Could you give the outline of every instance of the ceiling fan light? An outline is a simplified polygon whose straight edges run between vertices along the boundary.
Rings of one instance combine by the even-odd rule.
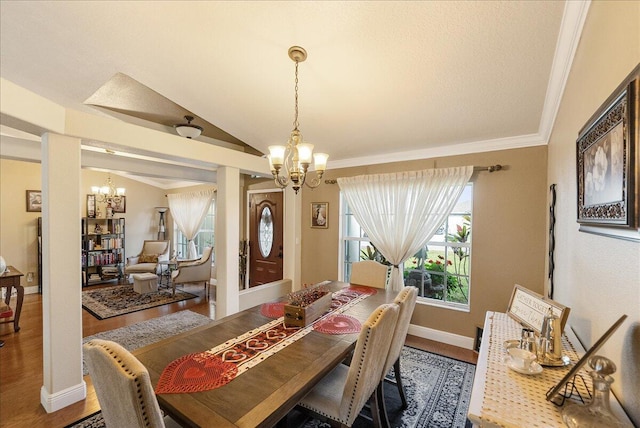
[[[193,116],[188,116],[188,115],[184,117],[188,122],[185,124],[180,124],[174,125],[175,130],[180,136],[185,137],[191,139],[196,138],[202,134],[203,128],[190,122],[194,119]]]

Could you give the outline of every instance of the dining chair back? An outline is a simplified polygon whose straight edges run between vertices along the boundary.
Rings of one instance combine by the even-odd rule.
[[[351,427],[366,402],[370,403],[374,426],[381,427],[379,405],[375,392],[385,364],[399,312],[398,304],[393,303],[380,305],[368,318],[362,326],[353,355],[350,366],[339,364],[312,389],[299,403],[300,407],[309,411],[319,417],[333,421],[332,425]]]
[[[390,347],[377,391],[379,401],[380,401],[382,421],[385,426],[389,426],[384,401],[384,383],[385,377],[392,367],[394,368],[394,375],[402,403],[402,409],[407,409],[407,400],[402,381],[400,369],[400,358],[414,309],[416,304],[418,289],[413,286],[406,286],[399,292],[394,301],[399,306],[399,314],[391,342]]]
[[[386,287],[388,270],[388,266],[385,265],[373,260],[365,260],[352,263],[351,268],[350,284],[363,285],[383,289]]]
[[[93,383],[105,423],[107,427],[131,428],[144,427],[165,427],[165,423],[154,392],[147,369],[142,363],[123,347],[115,342],[97,339],[93,339],[82,346],[90,377]]]

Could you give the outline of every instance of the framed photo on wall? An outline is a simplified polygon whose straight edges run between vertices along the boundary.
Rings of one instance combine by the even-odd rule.
[[[328,228],[328,202],[312,202],[311,205],[311,228]]]
[[[577,140],[577,177],[578,193],[577,220],[581,225],[636,229],[640,226],[638,202],[638,188],[640,184],[638,176],[638,142],[639,74],[639,65],[621,84],[592,116],[582,129]]]
[[[42,194],[41,190],[26,190],[26,212],[42,212]]]
[[[114,201],[112,205],[113,213],[126,213],[126,197],[124,196],[120,196],[120,200],[118,202]]]
[[[95,218],[96,216],[96,196],[92,194],[87,194],[86,205],[86,214],[88,218]]]

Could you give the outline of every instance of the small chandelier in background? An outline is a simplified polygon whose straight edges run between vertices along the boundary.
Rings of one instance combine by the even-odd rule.
[[[125,188],[116,188],[111,179],[109,174],[105,185],[101,187],[97,186],[92,186],[91,190],[94,195],[95,193],[97,202],[111,204],[119,204],[121,201],[121,197],[125,195]]]
[[[203,130],[203,128],[190,122],[194,120],[194,116],[187,115],[183,117],[187,120],[187,124],[180,124],[174,125],[175,130],[180,136],[185,137],[191,139],[196,138],[200,135]]]
[[[308,54],[304,48],[297,46],[293,46],[288,51],[289,56],[295,63],[295,113],[292,130],[286,146],[277,145],[269,146],[270,153],[268,157],[272,174],[276,185],[280,188],[284,188],[291,184],[296,194],[304,183],[311,188],[318,187],[323,174],[326,169],[328,154],[324,153],[313,153],[313,144],[304,143],[302,135],[298,128],[298,63],[306,60]],[[312,179],[307,177],[308,170],[313,156],[317,176]],[[283,175],[279,175],[282,169]]]

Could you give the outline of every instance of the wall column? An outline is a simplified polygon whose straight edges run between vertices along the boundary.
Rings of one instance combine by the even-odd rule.
[[[41,403],[47,412],[53,412],[86,398],[86,386],[82,374],[82,312],[81,289],[81,202],[79,196],[81,192],[81,158],[80,139],[47,133],[42,136],[42,160],[43,276],[43,385],[41,389]]]
[[[239,169],[231,167],[220,167],[217,171],[217,186],[216,213],[215,260],[217,271],[216,304],[215,314],[216,320],[239,311],[239,252],[240,230],[240,190]]]

